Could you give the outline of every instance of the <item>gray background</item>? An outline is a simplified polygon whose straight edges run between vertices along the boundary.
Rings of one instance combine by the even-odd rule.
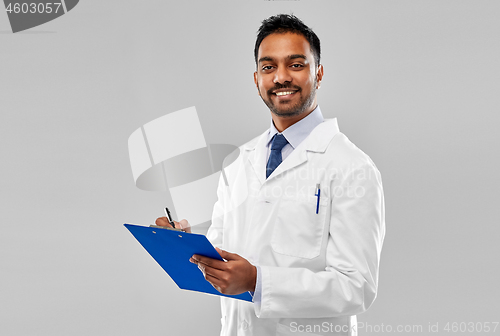
[[[253,85],[253,43],[261,19],[280,12],[293,12],[316,31],[322,41],[325,74],[318,101],[326,118],[337,117],[342,131],[375,161],[383,175],[387,214],[387,234],[382,257],[379,296],[370,310],[357,318],[375,328],[420,325],[424,332],[403,334],[426,335],[429,324],[439,323],[440,335],[447,322],[499,322],[499,168],[500,44],[500,1],[260,1],[109,1],[85,0],[63,17],[23,33],[11,34],[6,13],[0,11],[0,144],[1,148],[0,281],[0,335],[216,335],[219,331],[219,298],[179,290],[121,224],[126,223],[151,224],[169,200],[165,193],[140,191],[134,185],[128,157],[127,139],[136,128],[160,116],[195,104],[208,143],[241,144],[266,130],[270,116]],[[360,329],[360,335],[384,334],[379,332]]]

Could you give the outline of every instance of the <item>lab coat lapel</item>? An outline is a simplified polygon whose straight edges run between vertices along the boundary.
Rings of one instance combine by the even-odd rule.
[[[327,120],[315,127],[309,136],[285,159],[268,178],[269,180],[281,174],[302,164],[308,160],[308,152],[324,153],[334,136],[339,133],[339,130],[336,118]]]
[[[269,180],[288,170],[292,169],[298,166],[307,161],[307,154],[305,148],[301,144],[279,165],[269,177],[268,180]]]
[[[266,143],[268,132],[267,131],[259,137],[256,142],[254,142],[249,146],[244,149],[251,151],[249,154],[248,159],[253,169],[255,174],[261,185],[265,183],[266,179],[266,174],[267,152]]]

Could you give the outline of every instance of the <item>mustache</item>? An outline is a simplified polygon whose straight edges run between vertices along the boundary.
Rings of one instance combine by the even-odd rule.
[[[277,83],[276,82],[275,86],[267,91],[268,95],[269,95],[273,94],[273,91],[280,89],[293,89],[298,92],[302,90],[301,87],[300,87],[296,85],[285,85]]]

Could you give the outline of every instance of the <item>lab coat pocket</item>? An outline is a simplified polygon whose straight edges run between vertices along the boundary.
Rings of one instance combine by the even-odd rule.
[[[327,197],[321,197],[319,204],[317,197],[313,196],[308,197],[304,196],[300,197],[283,197],[280,202],[279,213],[276,219],[271,242],[272,249],[277,253],[294,257],[309,259],[319,256],[324,233],[325,220],[328,201]]]

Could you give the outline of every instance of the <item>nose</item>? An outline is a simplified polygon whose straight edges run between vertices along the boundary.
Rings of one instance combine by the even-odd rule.
[[[287,67],[282,67],[278,66],[275,72],[275,75],[273,81],[274,84],[278,83],[283,84],[286,82],[290,82],[292,81],[292,77],[291,77]]]

